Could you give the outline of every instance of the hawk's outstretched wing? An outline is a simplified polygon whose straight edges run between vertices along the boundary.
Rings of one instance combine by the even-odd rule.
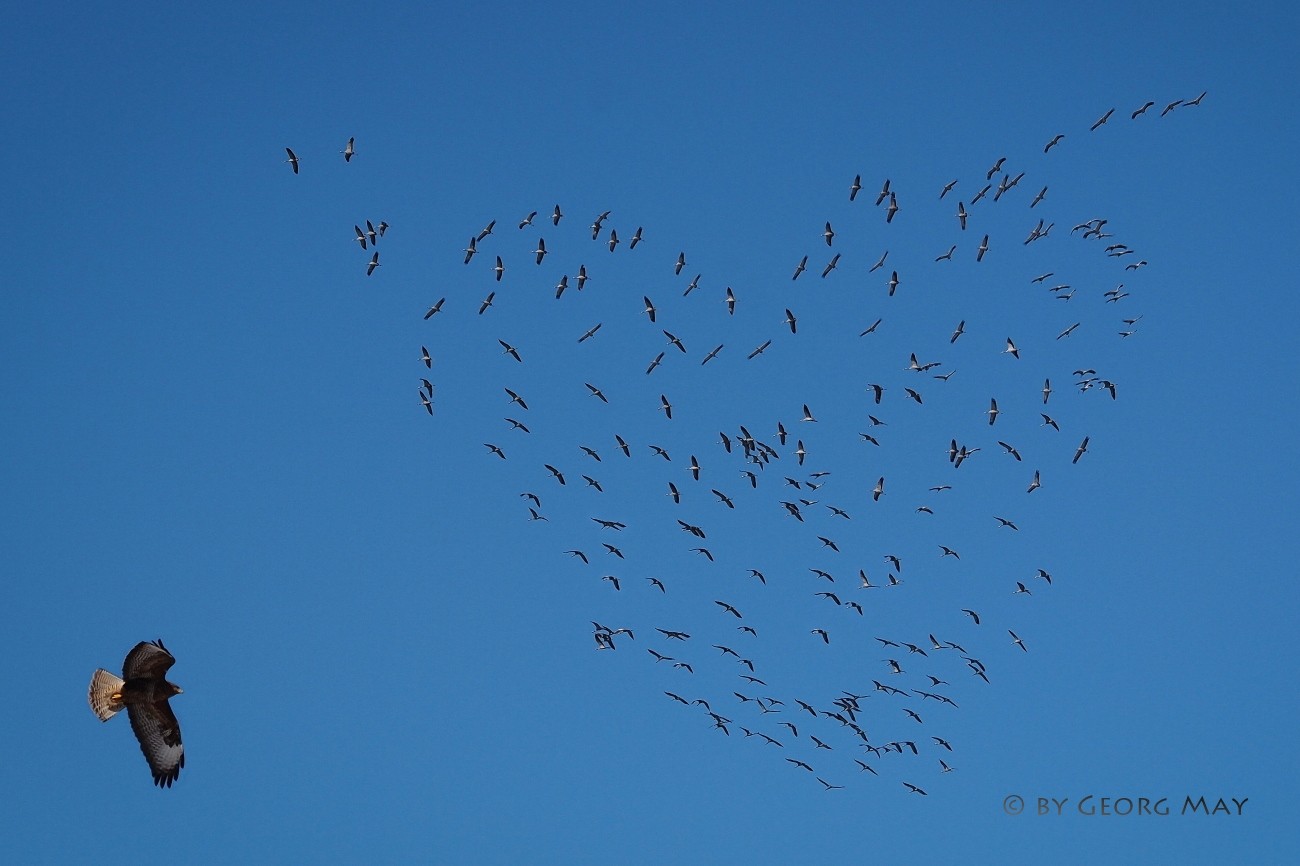
[[[127,708],[131,725],[152,771],[154,783],[161,787],[169,787],[178,778],[180,770],[184,765],[184,752],[178,722],[166,698],[151,703],[129,704]]]
[[[160,640],[149,642],[140,642],[127,654],[123,667],[123,677],[128,680],[139,678],[163,679],[176,660]]]

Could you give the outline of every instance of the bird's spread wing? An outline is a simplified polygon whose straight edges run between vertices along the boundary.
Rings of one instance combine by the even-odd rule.
[[[184,765],[184,752],[177,720],[167,700],[163,699],[152,703],[128,704],[128,714],[132,728],[151,769],[155,785],[168,788],[178,778],[180,770]],[[168,667],[172,660],[168,653]]]
[[[140,642],[127,654],[123,667],[123,675],[125,679],[144,678],[163,678],[176,660],[160,640],[149,642]]]

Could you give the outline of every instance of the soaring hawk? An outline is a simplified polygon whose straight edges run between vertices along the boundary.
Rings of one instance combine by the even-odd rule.
[[[88,697],[91,708],[101,721],[106,721],[125,707],[133,730],[152,771],[154,784],[160,787],[170,787],[184,765],[184,753],[178,722],[168,703],[169,698],[182,692],[181,688],[165,679],[165,675],[176,661],[161,640],[139,643],[127,654],[123,666],[123,679],[100,668],[95,672],[90,683]]]

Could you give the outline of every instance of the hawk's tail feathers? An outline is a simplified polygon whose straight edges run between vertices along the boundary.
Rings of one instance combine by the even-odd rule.
[[[102,669],[98,669],[93,675],[88,692],[89,703],[93,711],[101,721],[106,721],[118,712],[125,706],[119,698],[115,701],[113,695],[120,695],[121,690],[125,683],[122,679]]]

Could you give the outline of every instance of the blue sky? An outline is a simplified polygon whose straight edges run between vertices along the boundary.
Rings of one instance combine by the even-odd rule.
[[[4,173],[12,239],[0,296],[2,556],[11,664],[9,798],[0,833],[15,863],[86,860],[125,861],[132,821],[191,862],[698,863],[850,860],[1284,862],[1296,853],[1292,538],[1297,515],[1291,245],[1296,11],[1279,2],[1248,19],[1211,4],[1134,10],[1129,4],[875,7],[830,3],[810,12],[772,5],[360,7],[354,4],[80,7],[75,17],[15,9],[2,39],[9,135]],[[156,636],[172,649],[188,763],[174,789],[155,790],[125,720],[99,725],[84,702],[89,674]],[[918,751],[868,753],[850,728],[823,714],[844,691],[862,695],[857,721],[872,745],[913,741]],[[1079,800],[1168,798],[1170,816],[1082,815]],[[1245,800],[1241,815],[1179,815],[1185,796]],[[372,277],[352,226],[388,222]],[[780,455],[759,469],[735,445],[741,424]],[[995,204],[987,170],[1004,155],[1006,177],[1025,176]],[[988,671],[986,685],[954,649],[933,650],[929,635],[959,644]],[[635,632],[596,652],[591,621]],[[900,209],[890,224],[874,199],[888,177]],[[859,589],[858,569],[885,584],[899,555],[901,586]],[[979,450],[958,470],[945,457],[951,438]],[[1070,798],[1061,816],[1036,815],[1038,797]],[[1079,390],[1077,368],[1117,385]],[[1069,230],[1098,217],[1110,239]],[[432,418],[420,404],[421,377],[434,384]],[[1055,225],[1044,239],[1023,243],[1040,218]],[[495,219],[468,266],[463,248]],[[754,661],[752,674],[714,644]]]

